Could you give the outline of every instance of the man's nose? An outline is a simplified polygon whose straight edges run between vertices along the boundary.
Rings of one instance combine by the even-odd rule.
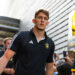
[[[41,20],[42,21],[46,20],[42,17]]]

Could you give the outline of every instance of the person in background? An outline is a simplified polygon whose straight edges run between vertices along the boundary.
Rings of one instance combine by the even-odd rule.
[[[4,70],[2,74],[0,75],[13,75],[15,71],[14,70],[13,59],[11,58],[8,63],[6,67],[5,69],[4,67]],[[1,51],[0,53],[0,57],[2,57],[5,52],[6,48],[7,50],[9,45],[10,45],[12,38],[8,37],[4,39],[4,46]]]
[[[65,60],[61,65],[57,67],[58,73],[58,75],[72,75],[71,68],[72,68],[72,64],[69,62],[72,62],[74,60],[73,53],[70,51],[69,50],[67,55],[64,51],[63,54],[64,57],[62,58]]]
[[[72,75],[75,75],[75,50],[71,50],[73,51],[69,51],[69,56],[68,56],[64,58],[66,62],[67,63],[71,66],[73,67],[71,69]]]
[[[0,51],[1,51],[4,45],[3,40],[3,38],[0,38]]]
[[[49,24],[49,20],[48,22],[49,16],[49,12],[47,10],[42,9],[38,10],[35,14],[35,16],[33,20],[31,21],[34,23],[34,27],[29,31],[23,31],[19,33],[14,37],[10,46],[6,51],[2,58],[0,58],[0,73],[2,73],[10,58],[14,56],[15,54],[17,58],[16,64],[15,75],[54,75],[53,64],[53,55],[55,48],[54,42],[53,42],[51,38],[48,37],[45,31],[46,26]]]

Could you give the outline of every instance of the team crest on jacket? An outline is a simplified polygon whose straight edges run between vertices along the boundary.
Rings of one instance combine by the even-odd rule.
[[[46,42],[45,46],[48,50],[49,47],[49,44],[47,43]]]

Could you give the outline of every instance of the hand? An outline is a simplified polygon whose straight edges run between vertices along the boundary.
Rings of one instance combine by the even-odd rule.
[[[72,61],[69,57],[70,56],[67,56],[63,58],[65,61],[67,63],[72,66],[73,66],[73,62]]]

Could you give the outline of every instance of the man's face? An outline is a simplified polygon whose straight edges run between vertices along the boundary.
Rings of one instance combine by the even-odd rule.
[[[35,27],[40,30],[45,30],[46,26],[49,24],[48,19],[48,17],[42,12],[41,12],[36,16],[35,21]]]
[[[5,44],[4,44],[6,49],[7,47],[8,49],[9,44],[10,46],[11,40],[7,40]]]

